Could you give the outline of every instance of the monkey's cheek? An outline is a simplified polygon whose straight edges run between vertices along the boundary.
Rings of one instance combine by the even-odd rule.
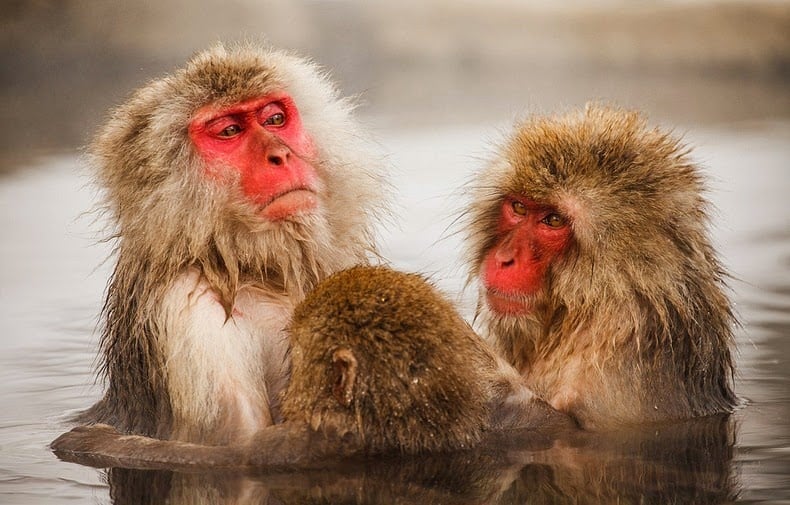
[[[318,197],[314,192],[301,189],[288,192],[276,198],[264,207],[261,211],[261,215],[269,221],[277,221],[286,219],[293,216],[306,214],[315,211],[318,206]]]
[[[514,296],[502,294],[488,289],[485,296],[486,303],[490,311],[498,316],[507,317],[516,317],[525,315],[530,312],[530,304],[527,298],[519,296]]]

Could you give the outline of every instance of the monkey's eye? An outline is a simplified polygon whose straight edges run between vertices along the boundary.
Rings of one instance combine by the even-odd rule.
[[[285,122],[285,115],[282,113],[276,113],[266,118],[264,122],[265,125],[272,126],[282,126]]]
[[[540,221],[552,228],[559,228],[563,227],[566,223],[566,219],[562,216],[558,214],[554,213],[550,213]]]
[[[279,127],[285,125],[287,119],[285,106],[278,102],[270,102],[256,112],[259,123],[265,127]]]
[[[242,132],[242,127],[236,124],[233,124],[226,127],[219,132],[216,136],[223,138],[228,138],[233,137],[237,135]]]
[[[517,200],[514,200],[511,205],[513,212],[518,215],[523,216],[527,215],[528,210],[526,206],[521,202]]]

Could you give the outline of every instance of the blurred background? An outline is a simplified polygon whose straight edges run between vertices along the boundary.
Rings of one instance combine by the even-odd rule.
[[[435,1],[401,0],[396,2],[216,0],[123,1],[57,0],[3,0],[0,12],[0,157],[3,171],[18,166],[17,160],[42,152],[74,148],[84,144],[108,107],[121,101],[133,88],[183,63],[191,54],[218,40],[263,39],[310,56],[330,70],[346,94],[359,94],[366,105],[361,111],[377,125],[402,130],[498,120],[536,110],[551,110],[600,97],[647,110],[654,118],[688,125],[783,118],[790,116],[790,4],[785,1],[638,0],[578,1],[523,0]]]
[[[358,95],[360,117],[378,140],[392,173],[396,196],[393,222],[381,231],[383,254],[398,268],[431,274],[470,316],[475,292],[464,288],[464,270],[459,264],[460,237],[451,224],[463,202],[458,190],[517,119],[534,112],[553,112],[599,99],[646,111],[652,122],[673,129],[695,148],[693,156],[710,177],[710,197],[716,207],[712,232],[725,264],[733,272],[732,295],[744,326],[738,329],[738,391],[745,403],[735,416],[736,440],[721,463],[732,476],[734,498],[741,503],[790,503],[790,170],[790,1],[738,0],[442,0],[354,1],[172,0],[166,1],[0,0],[0,460],[0,503],[109,503],[105,478],[96,470],[56,461],[46,446],[63,428],[64,414],[89,406],[101,394],[92,377],[96,346],[95,326],[112,261],[106,261],[112,244],[102,243],[102,225],[90,211],[97,200],[80,153],[111,107],[122,102],[136,87],[183,64],[192,54],[217,41],[256,39],[309,56],[329,70],[345,95]]]

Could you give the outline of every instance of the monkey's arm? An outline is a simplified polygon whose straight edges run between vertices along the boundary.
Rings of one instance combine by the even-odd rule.
[[[519,381],[512,381],[507,389],[494,397],[490,403],[490,410],[491,414],[490,423],[493,429],[499,431],[506,430],[534,430],[538,432],[548,434],[566,431],[574,431],[578,429],[578,423],[568,414],[559,411],[537,396],[525,385]]]
[[[144,469],[169,469],[206,466],[217,467],[239,466],[245,464],[244,451],[241,447],[223,446],[207,446],[177,441],[163,440],[137,435],[124,435],[108,425],[102,424],[79,426],[61,435],[51,443],[50,447],[58,458],[62,460],[100,468],[117,467]]]
[[[98,424],[77,427],[55,439],[50,446],[57,457],[62,460],[99,468],[116,467],[143,469],[191,469],[233,467],[279,468],[302,468],[322,466],[334,461],[362,453],[362,446],[358,436],[350,431],[342,435],[333,430],[314,431],[305,425],[296,423],[285,423],[268,427],[260,431],[250,443],[242,446],[211,446],[171,440],[163,440],[137,435],[124,435],[108,425]]]

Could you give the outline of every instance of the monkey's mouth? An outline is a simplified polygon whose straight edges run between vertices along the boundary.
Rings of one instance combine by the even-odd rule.
[[[293,216],[303,214],[313,210],[318,206],[318,201],[317,194],[312,189],[305,187],[296,187],[279,193],[261,207],[261,214],[269,220],[274,221],[286,219]]]
[[[502,316],[518,316],[530,313],[532,309],[531,297],[524,295],[503,293],[494,289],[487,289],[485,295],[486,302],[489,309],[497,315]]]

